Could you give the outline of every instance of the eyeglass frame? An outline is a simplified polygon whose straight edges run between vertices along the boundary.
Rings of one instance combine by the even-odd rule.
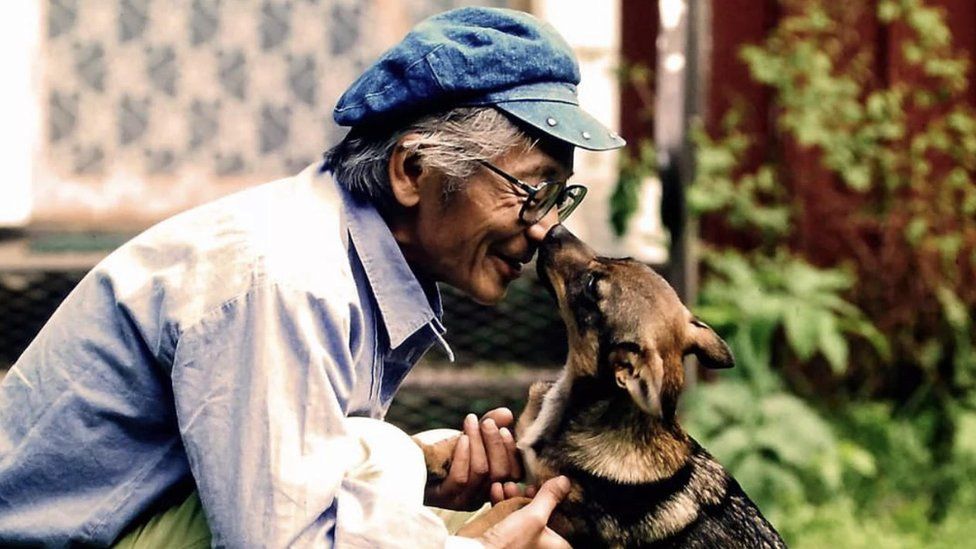
[[[553,208],[557,207],[558,220],[561,224],[571,215],[587,195],[587,188],[582,185],[568,185],[566,181],[558,182],[544,180],[538,185],[532,185],[517,178],[485,160],[478,160],[481,164],[527,194],[522,204],[519,214],[519,219],[523,224],[533,225],[545,218]],[[545,211],[541,212],[534,221],[527,220],[525,214],[536,196],[550,185],[556,185],[561,187],[556,194],[556,198]],[[581,193],[574,203],[564,214],[560,213],[557,205],[560,201],[571,190]]]

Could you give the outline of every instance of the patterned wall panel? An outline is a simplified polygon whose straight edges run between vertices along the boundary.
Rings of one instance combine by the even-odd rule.
[[[130,223],[138,225],[242,187],[297,172],[342,135],[331,121],[331,110],[340,93],[361,69],[417,21],[433,13],[461,5],[507,5],[507,1],[475,2],[452,0],[48,0],[44,5],[40,59],[40,98],[44,119],[44,136],[36,170],[34,222],[39,224],[104,226]]]

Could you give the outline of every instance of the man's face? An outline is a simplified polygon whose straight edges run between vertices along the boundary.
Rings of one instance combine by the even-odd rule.
[[[485,304],[495,304],[503,298],[508,285],[522,274],[523,264],[529,261],[549,228],[556,223],[557,216],[555,208],[539,223],[528,225],[520,221],[519,214],[525,199],[525,193],[486,168],[479,168],[463,185],[461,189],[444,199],[442,178],[420,187],[421,196],[416,219],[416,255],[411,262],[422,267],[425,273],[462,291],[476,301]],[[561,155],[563,161],[559,162],[537,146],[526,151],[518,147],[492,162],[499,168],[532,186],[544,181],[564,181],[571,175],[572,151]]]

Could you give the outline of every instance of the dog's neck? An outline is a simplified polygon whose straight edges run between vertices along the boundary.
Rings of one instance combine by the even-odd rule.
[[[651,416],[638,408],[625,392],[604,389],[607,384],[593,379],[575,378],[565,373],[545,397],[538,417],[520,447],[530,446],[538,453],[544,455],[546,442],[558,436],[562,438],[564,452],[558,458],[563,464],[612,481],[629,484],[657,482],[671,477],[688,461],[691,451],[690,439],[675,421],[668,422]]]
[[[676,422],[653,417],[635,405],[628,394],[614,389],[602,390],[592,386],[606,387],[606,383],[577,379],[567,409],[570,413],[564,437],[568,447],[567,459],[581,469],[595,475],[623,483],[646,483],[655,482],[672,477],[689,459],[691,449],[689,437]]]

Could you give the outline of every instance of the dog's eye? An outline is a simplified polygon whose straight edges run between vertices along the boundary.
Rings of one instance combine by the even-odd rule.
[[[598,301],[599,297],[598,286],[599,279],[593,273],[588,274],[585,282],[584,291],[585,295],[590,299],[594,301]]]

